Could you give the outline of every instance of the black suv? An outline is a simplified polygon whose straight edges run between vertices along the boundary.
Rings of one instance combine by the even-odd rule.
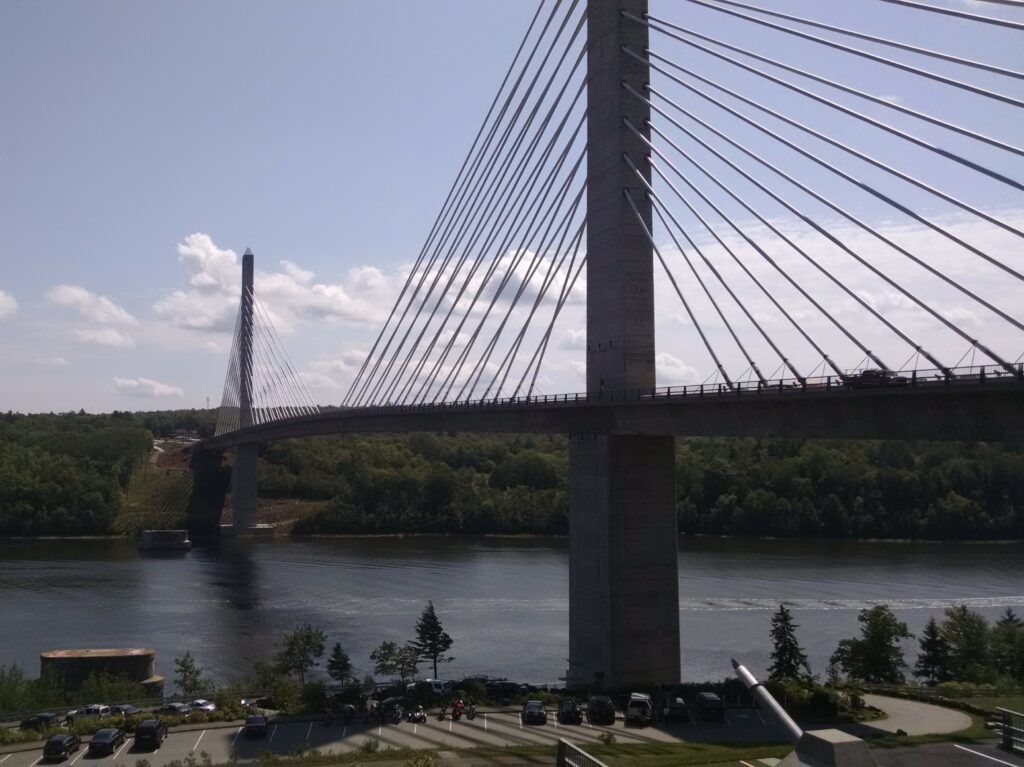
[[[81,744],[78,735],[67,733],[52,735],[46,743],[43,750],[43,758],[46,762],[51,760],[60,761],[66,760],[71,754],[79,748]]]
[[[528,701],[523,705],[521,712],[521,720],[524,725],[536,724],[543,725],[547,723],[547,714],[543,702],[534,700]]]
[[[260,714],[248,716],[245,721],[244,730],[245,735],[250,738],[261,738],[266,736],[267,730],[267,720],[265,716]]]
[[[565,699],[559,704],[556,715],[558,723],[563,724],[582,724],[583,718],[583,711],[575,700],[569,699]]]
[[[135,730],[135,747],[155,749],[159,748],[163,740],[167,737],[168,731],[167,725],[161,719],[149,719],[143,721],[138,724]]]
[[[587,719],[590,724],[605,725],[613,725],[615,722],[615,707],[610,697],[602,695],[590,697],[586,710]]]

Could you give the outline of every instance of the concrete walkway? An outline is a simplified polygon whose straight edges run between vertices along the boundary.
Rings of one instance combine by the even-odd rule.
[[[972,720],[967,714],[957,710],[911,700],[870,694],[864,694],[865,703],[886,713],[886,718],[852,726],[859,729],[866,728],[870,731],[892,733],[901,730],[910,735],[950,734],[963,730],[971,726]]]

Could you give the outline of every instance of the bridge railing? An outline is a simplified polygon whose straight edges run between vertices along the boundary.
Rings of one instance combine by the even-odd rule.
[[[556,763],[557,767],[607,767],[604,763],[568,741],[564,739],[559,739],[557,750]]]
[[[610,403],[670,398],[740,396],[747,394],[768,394],[894,388],[977,385],[993,382],[1024,381],[1024,362],[1013,365],[1013,371],[993,365],[901,371],[852,371],[847,374],[797,378],[756,379],[740,381],[674,385],[642,390],[525,395],[409,404],[389,404],[356,407],[360,412],[404,412],[461,408],[489,408],[522,405]]]

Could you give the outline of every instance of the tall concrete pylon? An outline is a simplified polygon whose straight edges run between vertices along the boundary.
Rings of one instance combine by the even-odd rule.
[[[618,687],[651,682],[676,683],[680,676],[677,537],[674,482],[674,441],[673,437],[579,434],[570,436],[570,614],[569,683]],[[623,159],[624,153],[650,179],[646,145],[622,122],[626,119],[646,135],[650,108],[622,87],[625,81],[641,94],[649,80],[649,67],[622,52],[624,46],[643,52],[648,44],[648,28],[622,16],[623,10],[642,18],[647,11],[647,0],[588,0],[587,393],[596,396],[655,387],[655,356],[652,247],[626,197],[628,193],[650,228],[652,212],[643,185]]]
[[[247,248],[242,259],[241,309],[239,343],[239,424],[242,430],[254,424],[252,405],[254,306],[254,254]],[[235,445],[235,460],[232,472],[232,487],[234,514],[233,530],[236,535],[245,532],[255,526],[257,499],[257,469],[258,443],[244,442]]]

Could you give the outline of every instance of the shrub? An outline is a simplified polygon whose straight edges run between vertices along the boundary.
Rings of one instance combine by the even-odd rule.
[[[439,767],[440,763],[440,759],[437,753],[432,751],[421,751],[416,753],[405,762],[405,767]]]
[[[372,754],[377,752],[380,748],[380,743],[378,740],[371,738],[365,738],[359,747],[359,752],[366,754]]]

